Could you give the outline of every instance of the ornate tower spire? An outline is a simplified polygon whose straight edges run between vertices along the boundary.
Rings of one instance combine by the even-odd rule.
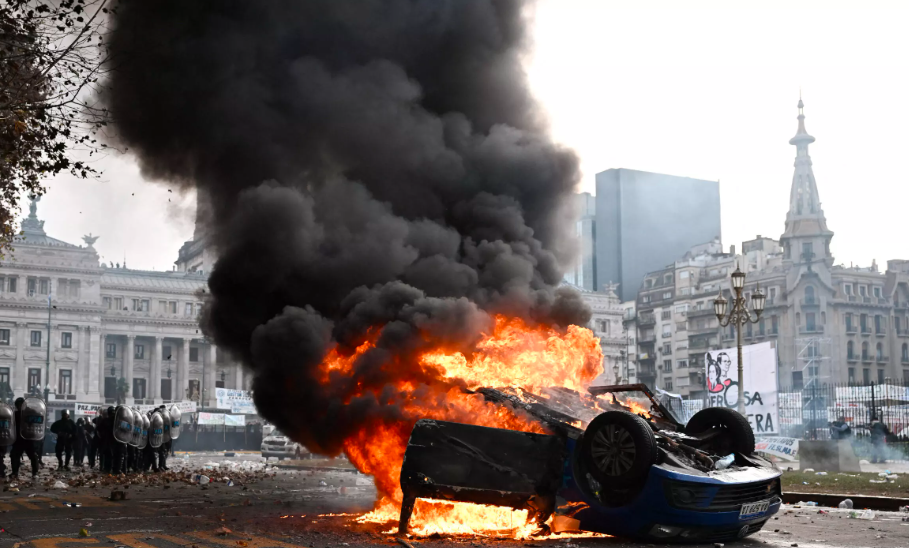
[[[784,246],[786,258],[794,262],[832,261],[829,250],[829,244],[833,234],[827,227],[808,150],[808,146],[816,140],[808,133],[805,126],[804,104],[800,97],[798,104],[798,127],[796,135],[788,142],[797,148],[790,197],[790,206],[787,214],[784,233],[781,237],[781,242]]]

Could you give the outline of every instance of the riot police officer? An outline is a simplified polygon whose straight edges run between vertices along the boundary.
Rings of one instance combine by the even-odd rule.
[[[35,450],[35,441],[24,439],[21,435],[17,435],[11,453],[11,460],[12,476],[17,478],[23,452],[27,455],[31,463],[33,479],[37,477],[39,468],[37,454]],[[20,434],[23,425],[22,420],[22,407],[24,402],[24,398],[20,397],[15,402],[16,409],[15,414],[15,421]]]
[[[159,447],[155,447],[152,440],[154,435],[152,431],[152,426],[149,426],[148,436],[149,438],[144,448],[141,450],[143,455],[142,471],[147,471],[151,468],[155,472],[159,472],[159,467],[157,463],[157,458]],[[157,410],[153,411],[149,411],[146,415],[151,423],[152,418],[157,415]]]
[[[163,471],[169,469],[166,464],[168,453],[170,452],[171,444],[169,433],[171,425],[170,417],[166,411],[166,406],[161,404],[157,410],[161,415],[164,420],[164,441],[158,450],[158,468]]]
[[[55,452],[58,460],[58,470],[61,469],[69,470],[73,449],[73,444],[75,440],[75,425],[70,418],[67,409],[62,412],[61,419],[53,423],[51,427],[51,432],[57,435]],[[64,461],[64,453],[65,455],[65,464]]]

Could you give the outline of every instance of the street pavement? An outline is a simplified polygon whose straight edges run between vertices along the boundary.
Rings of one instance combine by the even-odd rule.
[[[255,548],[399,546],[393,535],[382,533],[393,526],[356,523],[355,516],[371,509],[376,493],[369,478],[350,471],[321,470],[289,470],[266,467],[258,454],[227,457],[211,454],[195,454],[169,460],[175,479],[200,471],[216,481],[207,485],[191,484],[178,480],[150,486],[134,478],[131,486],[101,485],[111,479],[85,474],[83,486],[58,489],[51,487],[56,480],[71,481],[80,477],[77,472],[56,474],[54,459],[46,458],[48,465],[35,485],[27,482],[5,484],[20,491],[0,491],[0,548],[70,548],[94,546],[109,548]],[[878,513],[873,520],[850,519],[849,512],[829,509],[787,507],[758,534],[735,545],[746,547],[909,547],[909,523],[901,520],[909,514]],[[549,538],[524,541],[488,539],[480,537],[449,537],[408,540],[413,546],[431,548],[461,544],[468,546],[548,546],[569,548],[653,546],[614,538],[573,538],[555,535]],[[123,490],[128,496],[122,501],[107,500],[112,490]],[[231,478],[236,484],[228,485],[225,478]]]

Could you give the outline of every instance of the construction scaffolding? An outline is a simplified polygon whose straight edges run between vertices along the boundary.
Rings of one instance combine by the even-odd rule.
[[[796,369],[801,371],[804,389],[802,393],[802,418],[812,430],[828,423],[826,393],[817,389],[822,385],[828,384],[831,375],[830,366],[830,350],[831,338],[821,336],[810,336],[796,339]]]

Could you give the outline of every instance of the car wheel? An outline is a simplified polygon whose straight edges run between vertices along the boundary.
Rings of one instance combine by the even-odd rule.
[[[700,435],[711,429],[722,429],[726,431],[707,445],[723,455],[736,452],[748,455],[754,452],[755,444],[755,439],[753,431],[746,418],[733,409],[721,407],[705,408],[698,412],[690,419],[685,428],[685,433],[694,436]]]
[[[607,488],[615,488],[627,487],[639,484],[646,478],[652,465],[656,462],[658,454],[656,442],[652,429],[643,418],[624,411],[609,411],[598,416],[588,425],[581,442],[581,455],[588,472],[602,485]]]

